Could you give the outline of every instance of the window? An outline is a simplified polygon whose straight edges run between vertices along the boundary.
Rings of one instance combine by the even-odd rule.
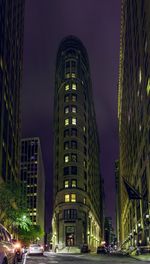
[[[86,167],[87,169],[87,163],[85,159],[83,163],[85,169]]]
[[[73,149],[77,149],[77,141],[71,141],[71,148]]]
[[[86,132],[86,128],[87,127],[83,126],[83,131]]]
[[[65,121],[65,126],[69,125],[69,118],[66,118]]]
[[[65,129],[64,132],[64,137],[69,136],[70,132],[69,134],[69,129]]]
[[[87,143],[87,139],[85,135],[83,137],[85,145]]]
[[[64,219],[66,220],[73,219],[77,219],[77,210],[75,209],[65,209],[64,212]]]
[[[72,73],[71,76],[72,78],[76,78],[76,74],[74,73]]]
[[[67,180],[64,181],[64,186],[65,188],[69,188],[69,181]]]
[[[72,118],[72,122],[71,120],[72,124],[72,125],[76,125],[77,123],[77,118]]]
[[[68,106],[64,108],[64,113],[67,114],[69,113],[69,107]]]
[[[69,84],[66,84],[65,87],[65,91],[68,91],[69,89]]]
[[[69,148],[69,141],[65,141],[67,142],[64,142],[64,150],[68,150]]]
[[[69,175],[69,167],[64,167],[64,175]]]
[[[72,188],[76,188],[77,186],[77,180],[73,179],[71,182],[71,186]]]
[[[84,149],[84,154],[87,155],[87,150],[85,146]]]
[[[69,102],[69,94],[66,94],[64,97],[64,102]]]
[[[64,162],[67,163],[69,162],[69,155],[65,155],[64,158]]]
[[[78,101],[77,100],[77,95],[76,94],[72,94],[71,96],[71,100],[74,102]]]
[[[71,202],[76,202],[76,194],[71,194]]]
[[[83,198],[83,203],[86,204],[86,198]]]
[[[85,170],[84,173],[84,179],[87,180],[87,174]]]
[[[77,107],[75,106],[71,106],[71,111],[72,113],[76,113],[77,111]]]
[[[73,175],[77,175],[77,167],[75,166],[71,166],[71,174]]]
[[[65,194],[65,202],[70,202],[70,195],[69,194]]]
[[[76,90],[77,88],[77,87],[76,83],[72,83],[72,90]]]
[[[77,154],[71,154],[71,161],[73,162],[77,162]]]
[[[77,136],[77,129],[75,128],[71,128],[71,136]]]

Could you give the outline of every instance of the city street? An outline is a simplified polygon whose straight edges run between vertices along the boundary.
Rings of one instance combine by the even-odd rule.
[[[85,254],[73,255],[65,254],[47,253],[48,252],[44,253],[44,256],[26,256],[26,260],[24,260],[23,264],[35,264],[33,263],[40,264],[44,264],[59,263],[64,264],[68,263],[81,264],[79,263],[83,264],[90,263],[88,264],[98,263],[105,264],[109,263],[114,264],[118,263],[119,264],[124,263],[122,264],[134,263],[132,264],[139,262],[139,261],[130,257],[122,256],[110,256],[91,254]],[[140,261],[140,263],[145,264],[148,262],[142,261]]]

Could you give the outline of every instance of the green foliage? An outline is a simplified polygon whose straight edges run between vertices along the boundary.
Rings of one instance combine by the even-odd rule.
[[[22,190],[20,184],[16,183],[1,183],[0,186],[0,222],[5,223],[9,226],[13,225],[15,228],[15,226],[25,230],[29,230],[29,227],[31,224],[30,218],[28,217],[27,216],[26,200],[24,196],[22,194]]]
[[[30,226],[30,227],[28,231],[26,231],[22,229],[22,231],[20,228],[19,233],[19,237],[23,242],[24,240],[24,243],[28,244],[32,242],[36,242],[41,238],[44,236],[44,232],[39,225],[34,225]]]

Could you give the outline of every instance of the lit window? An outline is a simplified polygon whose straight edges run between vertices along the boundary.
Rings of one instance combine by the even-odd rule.
[[[65,202],[69,202],[70,201],[70,197],[69,194],[65,194]]]
[[[70,73],[67,73],[66,76],[66,78],[69,78],[70,77]]]
[[[76,194],[71,194],[71,202],[76,202]]]
[[[69,125],[69,118],[68,118],[66,119],[65,120],[65,126]]]
[[[85,126],[83,126],[83,130],[85,133],[86,129]]]
[[[141,84],[142,79],[142,75],[141,68],[139,70],[139,83]]]
[[[71,106],[71,111],[72,113],[76,113],[77,111],[77,107],[75,106]]]
[[[67,107],[69,106],[65,107],[64,112],[65,114],[69,113],[69,107]]]
[[[72,180],[71,182],[71,186],[72,188],[76,188],[77,186],[77,181],[76,180]]]
[[[72,118],[72,125],[76,125],[77,123],[77,118]]]
[[[64,102],[69,102],[69,95],[67,95],[69,94],[65,95],[64,100]]]
[[[69,162],[69,155],[65,155],[64,158],[65,163]]]
[[[68,91],[69,89],[69,84],[66,84],[65,86],[65,90]]]
[[[76,74],[74,73],[72,73],[71,76],[72,78],[76,78]]]
[[[72,86],[72,90],[76,90],[77,88],[77,87],[76,83],[73,83]]]
[[[64,185],[65,188],[68,188],[69,186],[69,181],[67,180],[65,180]]]
[[[83,201],[84,204],[86,204],[86,198],[84,198]]]

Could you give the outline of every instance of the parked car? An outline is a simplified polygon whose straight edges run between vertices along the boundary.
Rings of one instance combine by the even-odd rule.
[[[14,244],[12,243],[11,236],[7,229],[1,224],[0,225],[0,264],[17,264],[17,260]]]
[[[98,246],[97,249],[97,254],[106,254],[107,252],[107,248],[104,246]]]
[[[44,247],[42,245],[38,244],[30,244],[28,251],[28,254],[38,254],[43,255],[44,249]]]
[[[14,245],[17,259],[18,263],[20,261],[22,261],[23,254],[24,252],[21,242],[15,239],[12,240],[12,241]]]

